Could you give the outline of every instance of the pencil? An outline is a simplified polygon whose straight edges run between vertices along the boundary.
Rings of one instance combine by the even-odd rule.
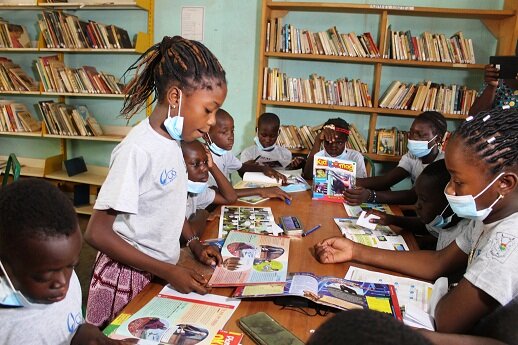
[[[309,230],[303,233],[302,236],[305,237],[312,233],[313,232],[317,230],[321,227],[321,224],[319,224]]]

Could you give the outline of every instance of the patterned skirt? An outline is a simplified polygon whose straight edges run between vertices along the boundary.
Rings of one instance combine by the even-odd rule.
[[[135,296],[150,282],[153,277],[151,273],[141,271],[116,261],[112,259],[103,253],[99,253],[94,266],[93,274],[89,289],[86,314],[86,322],[102,328],[106,327]]]

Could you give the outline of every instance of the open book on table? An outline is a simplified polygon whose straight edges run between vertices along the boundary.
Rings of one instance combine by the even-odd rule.
[[[380,283],[368,283],[327,276],[318,276],[312,273],[306,272],[289,273],[285,284],[275,284],[237,287],[232,297],[241,298],[263,297],[280,296],[297,296],[304,297],[316,303],[344,310],[357,309],[370,309],[391,314],[400,321],[402,318],[394,286]]]
[[[362,212],[363,211],[367,211],[372,209],[376,210],[392,215],[394,214],[390,208],[391,207],[387,204],[371,203],[363,203],[359,205],[353,206],[346,203],[344,203],[344,207],[347,213],[350,217],[359,217]]]
[[[287,184],[282,186],[282,182],[276,179],[265,175],[261,172],[246,172],[243,176],[243,180],[235,184],[234,188],[238,189],[249,188],[259,188],[277,186],[286,192],[295,192],[308,190],[310,187],[308,183],[301,176],[301,170],[282,170],[277,171],[287,177]]]
[[[215,335],[222,329],[239,305],[240,301],[222,296],[207,294],[203,296],[195,293],[182,294],[166,286],[158,294],[133,315],[122,313],[104,330],[105,334],[114,339],[124,339],[128,338],[139,339],[138,344],[210,344]]]
[[[395,287],[396,292],[400,306],[403,312],[403,319],[404,323],[410,326],[432,330],[435,330],[433,316],[435,313],[435,307],[437,303],[448,291],[448,279],[445,277],[438,278],[433,284],[410,278],[397,276],[371,271],[353,266],[351,266],[345,275],[345,279],[355,280],[383,284],[389,284]]]
[[[387,226],[378,224],[374,230],[371,230],[356,224],[357,218],[333,218],[339,228],[343,236],[357,243],[372,247],[375,247],[388,250],[407,251],[409,250],[408,246],[402,236],[398,235]]]
[[[278,237],[245,232],[237,231],[231,231],[226,238],[223,246],[221,250],[221,255],[223,259],[223,264],[215,268],[214,272],[209,281],[208,286],[237,286],[254,284],[277,283],[283,283],[286,281],[289,253],[289,244],[290,238],[286,237]]]
[[[282,234],[283,231],[275,222],[272,211],[270,207],[257,207],[235,206],[222,206],[220,216],[218,238],[225,238],[229,232],[234,230],[255,233],[275,235]]]

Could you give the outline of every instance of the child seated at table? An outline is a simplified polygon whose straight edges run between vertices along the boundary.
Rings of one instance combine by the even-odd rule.
[[[301,157],[292,158],[292,153],[287,149],[276,144],[280,131],[280,119],[276,114],[266,112],[259,116],[254,139],[255,145],[249,147],[243,150],[240,157],[241,162],[261,166],[267,166],[271,168],[284,169],[289,170],[302,168],[303,160]]]
[[[446,167],[444,159],[434,162],[426,167],[416,180],[415,189],[417,196],[417,201],[415,206],[417,217],[410,217],[391,215],[385,213],[377,210],[369,210],[366,214],[373,214],[381,218],[378,219],[371,219],[370,222],[385,225],[394,225],[410,231],[416,234],[431,234],[435,238],[436,246],[436,250],[440,250],[448,246],[459,235],[469,222],[469,220],[459,218],[451,209],[445,196],[442,192],[446,187],[450,179],[450,175]]]
[[[197,236],[201,236],[204,230],[209,214],[204,209],[209,205],[213,203],[218,205],[225,204],[231,204],[236,201],[237,197],[235,191],[230,183],[213,161],[211,155],[208,155],[205,146],[199,141],[193,141],[191,142],[182,142],[181,147],[188,174],[186,218],[190,223]],[[208,188],[209,170],[215,180],[217,189]]]
[[[447,247],[439,251],[422,251],[399,252],[376,249],[355,243],[343,237],[329,238],[315,245],[315,255],[321,263],[329,263],[355,261],[427,280],[433,280],[443,275],[455,272],[467,266],[465,275],[453,289],[439,300],[435,309],[435,322],[437,331],[450,333],[455,332],[463,333],[472,331],[477,322],[500,306],[508,304],[518,295],[518,208],[518,137],[517,110],[494,109],[474,117],[468,117],[451,138],[446,149],[445,160],[451,179],[444,192],[452,209],[459,217],[471,219],[465,230]]]
[[[231,151],[234,143],[234,121],[231,115],[226,111],[220,108],[216,113],[216,124],[210,128],[206,141],[210,143],[209,147],[213,161],[218,167],[228,180],[232,171],[238,171],[241,175],[247,172],[263,172],[265,175],[285,180],[287,178],[268,166],[263,166],[246,162],[242,163]],[[266,198],[292,199],[289,195],[277,187],[268,187],[266,188],[258,188],[236,189],[235,191],[238,197],[242,197],[256,195]],[[212,174],[209,174],[209,186],[215,186],[216,182]]]
[[[407,190],[391,191],[390,188],[407,177],[411,177],[412,186],[418,177],[426,166],[433,162],[444,158],[444,154],[439,148],[443,137],[447,130],[447,121],[441,113],[434,111],[426,111],[417,116],[413,122],[410,129],[408,144],[408,153],[402,156],[397,167],[391,170],[386,175],[363,178],[356,179],[356,188],[347,190],[344,195],[347,203],[353,205],[358,205],[365,202],[396,204],[414,204],[417,199],[414,188]]]
[[[97,327],[84,323],[81,306],[82,299],[80,283],[73,269],[79,262],[82,238],[75,211],[70,201],[59,189],[44,180],[36,179],[24,179],[3,187],[0,192],[0,269],[0,338],[4,344],[121,344],[121,342],[109,339],[101,333]]]
[[[313,164],[315,156],[328,157],[332,157],[356,162],[356,178],[363,178],[367,177],[363,154],[355,150],[347,148],[346,145],[350,132],[350,125],[344,120],[340,118],[334,118],[326,121],[320,133],[316,136],[314,144],[307,158],[304,169],[304,177],[307,179],[313,179]],[[324,147],[321,151],[322,143]]]

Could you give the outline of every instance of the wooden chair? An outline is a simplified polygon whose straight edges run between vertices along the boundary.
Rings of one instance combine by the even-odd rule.
[[[2,182],[2,186],[4,186],[8,183],[9,177],[9,175],[12,170],[13,177],[13,181],[17,181],[19,177],[21,172],[21,166],[19,162],[14,153],[11,153],[8,158],[6,165]]]
[[[364,159],[366,167],[366,172],[367,170],[368,177],[372,177],[376,176],[375,171],[375,165],[372,159],[366,155],[364,153]]]

